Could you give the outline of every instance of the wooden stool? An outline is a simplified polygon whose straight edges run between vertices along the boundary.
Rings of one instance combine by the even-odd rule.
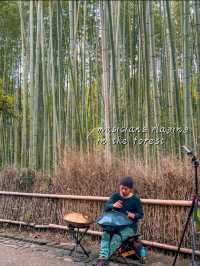
[[[73,255],[73,257],[75,257],[77,252],[78,247],[80,247],[85,255],[89,258],[89,254],[85,249],[81,243],[84,238],[85,237],[90,226],[93,222],[90,220],[89,220],[88,216],[87,216],[83,214],[73,212],[73,213],[66,214],[64,217],[64,221],[67,223],[69,230],[72,234],[72,236],[75,241],[75,245],[71,251],[70,250],[70,255],[74,254]]]

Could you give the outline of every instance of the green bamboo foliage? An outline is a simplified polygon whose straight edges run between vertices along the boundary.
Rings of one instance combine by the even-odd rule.
[[[0,166],[13,165],[17,167],[28,167],[50,172],[55,171],[65,152],[69,150],[87,152],[94,150],[105,151],[106,160],[111,161],[112,151],[128,157],[144,159],[146,164],[159,162],[159,158],[164,154],[181,157],[181,147],[184,143],[199,152],[200,104],[200,77],[199,15],[200,6],[198,1],[65,1],[36,1],[1,2],[0,14],[3,27],[0,32]],[[159,127],[189,127],[192,134],[176,134],[152,133],[151,128],[157,125]],[[150,130],[146,133],[110,132],[98,133],[98,127],[109,128],[117,128],[144,127]],[[145,140],[164,137],[164,143],[159,145],[133,143],[135,138]],[[16,21],[15,26],[8,21]]]

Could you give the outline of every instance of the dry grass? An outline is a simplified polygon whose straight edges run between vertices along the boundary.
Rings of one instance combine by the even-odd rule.
[[[132,175],[136,184],[136,189],[142,198],[176,199],[190,199],[193,188],[193,174],[190,161],[183,162],[176,159],[162,158],[159,163],[159,170],[152,166],[146,166],[141,161],[122,159],[115,156],[112,160],[112,165],[108,166],[103,158],[102,154],[95,154],[83,155],[75,153],[66,154],[65,158],[59,167],[56,175],[53,180],[52,190],[57,193],[65,193],[85,195],[92,195],[107,196],[114,191],[118,189],[118,179],[124,175]]]
[[[118,178],[124,175],[133,175],[136,184],[136,188],[142,198],[178,199],[190,199],[193,189],[194,184],[193,171],[189,159],[183,162],[177,159],[165,158],[160,159],[159,164],[159,170],[154,166],[146,166],[140,161],[115,157],[112,160],[112,165],[108,166],[101,153],[92,153],[88,154],[74,153],[66,153],[64,160],[60,163],[57,172],[54,176],[45,175],[28,169],[17,170],[19,169],[6,169],[0,172],[0,190],[32,192],[46,192],[66,194],[94,195],[103,196],[107,196],[115,190],[117,190]]]

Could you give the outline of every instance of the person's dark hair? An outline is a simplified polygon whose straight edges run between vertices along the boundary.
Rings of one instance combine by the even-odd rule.
[[[133,178],[130,176],[123,176],[125,177],[121,177],[120,180],[120,185],[126,186],[127,187],[131,189],[133,188],[134,184]]]

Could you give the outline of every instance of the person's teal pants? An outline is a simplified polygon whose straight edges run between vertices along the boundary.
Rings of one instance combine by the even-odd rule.
[[[120,232],[120,236],[119,234],[114,234],[111,239],[111,242],[110,239],[110,233],[106,231],[104,231],[102,236],[100,248],[99,257],[104,257],[108,259],[119,247],[123,241],[127,239],[129,237],[135,235],[134,229],[133,229],[129,227],[125,227],[118,232]]]

